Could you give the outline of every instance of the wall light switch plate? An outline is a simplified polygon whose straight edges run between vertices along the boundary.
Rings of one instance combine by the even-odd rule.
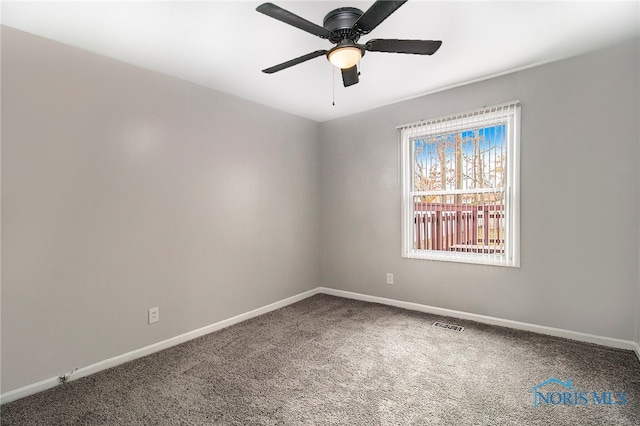
[[[159,307],[155,307],[148,310],[148,323],[151,324],[159,321]]]

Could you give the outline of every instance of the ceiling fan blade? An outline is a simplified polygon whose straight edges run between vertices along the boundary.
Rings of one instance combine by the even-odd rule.
[[[315,24],[278,6],[271,3],[264,3],[257,7],[256,11],[293,26],[307,32],[323,38],[329,38],[334,34],[325,28]]]
[[[285,62],[271,67],[261,71],[265,73],[270,74],[286,69],[290,67],[304,62],[311,59],[324,55],[325,55],[329,52],[325,50],[318,50],[299,57]]]
[[[359,82],[359,78],[357,69],[357,65],[354,65],[353,67],[341,70],[342,74],[343,81],[344,87],[349,87],[349,86],[357,84]]]
[[[431,55],[439,49],[442,43],[441,41],[421,40],[409,40],[387,39],[373,39],[368,41],[365,45],[367,51],[371,51],[397,53],[417,54],[422,55]]]
[[[353,27],[357,31],[362,34],[367,34],[377,27],[381,23],[408,0],[393,1],[377,0],[356,22]]]

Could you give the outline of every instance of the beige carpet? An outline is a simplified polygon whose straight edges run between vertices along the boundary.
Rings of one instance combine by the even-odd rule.
[[[2,425],[417,425],[640,425],[640,363],[634,353],[524,332],[318,294],[303,301],[147,357],[3,406],[0,412]],[[431,326],[437,320],[466,327],[462,332]],[[536,408],[532,388],[551,379],[558,379],[538,388]]]

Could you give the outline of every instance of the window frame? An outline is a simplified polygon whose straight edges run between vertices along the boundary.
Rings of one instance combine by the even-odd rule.
[[[399,126],[400,140],[400,162],[402,201],[402,246],[401,257],[411,259],[432,260],[514,267],[520,267],[520,124],[521,108],[518,101],[487,107],[465,113]],[[470,192],[468,190],[414,191],[414,158],[415,140],[421,137],[440,134],[445,135],[502,123],[506,124],[506,176],[504,190],[505,219],[504,255],[437,250],[414,248],[414,226],[415,222],[414,209],[414,196],[419,196],[421,192],[450,194],[460,191]],[[501,109],[505,107],[511,107],[506,115]],[[446,127],[439,127],[439,123],[446,123]]]

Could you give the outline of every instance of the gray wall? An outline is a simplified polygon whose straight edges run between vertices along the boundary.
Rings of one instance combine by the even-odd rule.
[[[639,146],[639,42],[635,39],[609,49],[442,92],[325,123],[320,125],[322,192],[322,285],[339,289],[614,338],[634,340],[637,309],[639,238],[638,170]],[[398,176],[398,137],[395,125],[461,112],[518,99],[522,106],[521,159],[521,268],[508,268],[401,258],[400,186]],[[394,272],[396,285],[385,285],[385,272]]]
[[[4,27],[2,33],[2,393],[199,328],[319,286],[320,229],[318,124],[314,122]],[[160,323],[147,325],[147,308],[160,306]]]

